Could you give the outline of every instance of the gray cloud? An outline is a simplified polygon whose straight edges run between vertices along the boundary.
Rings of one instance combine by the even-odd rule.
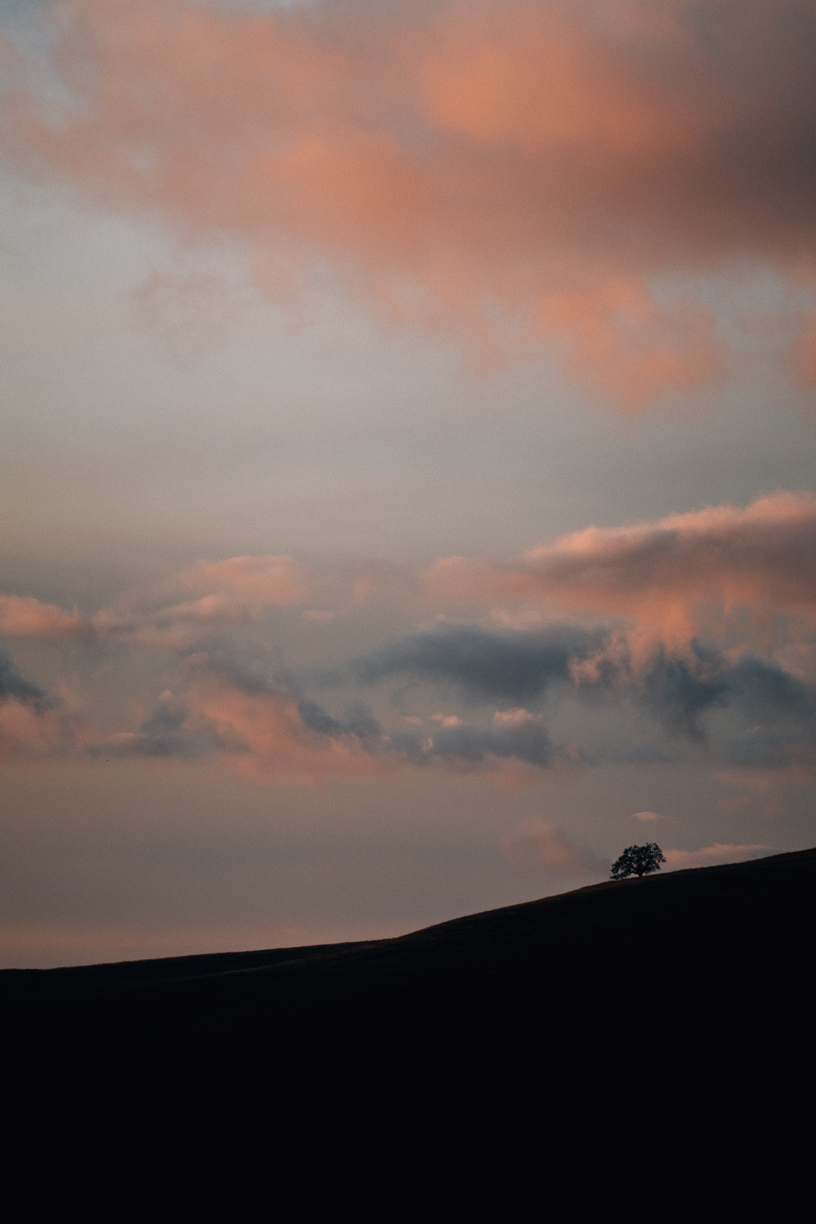
[[[643,661],[635,660],[624,639],[601,629],[588,630],[560,625],[538,631],[494,632],[470,624],[444,625],[426,632],[411,634],[351,661],[328,678],[334,683],[355,681],[370,685],[399,676],[411,682],[454,686],[468,702],[533,707],[551,688],[571,686],[580,699],[614,704],[624,701],[656,721],[667,733],[701,743],[711,739],[705,717],[726,709],[737,722],[766,724],[742,736],[718,739],[711,747],[723,759],[734,763],[753,758],[782,765],[806,751],[816,735],[816,695],[811,687],[778,665],[748,654],[735,662],[694,640],[687,652],[674,652],[660,645]],[[542,729],[530,726],[477,728],[461,724],[441,727],[434,737],[435,753],[476,760],[486,753],[517,756],[538,765],[551,761],[553,750]],[[428,751],[410,747],[411,737],[403,733],[400,738],[410,756],[426,756]],[[666,756],[655,746],[638,763],[652,763]]]
[[[735,692],[726,668],[717,654],[704,651],[697,643],[692,643],[691,654],[685,657],[673,655],[661,647],[652,656],[639,675],[631,674],[631,689],[637,703],[653,714],[670,730],[698,739],[705,738],[699,720],[709,710],[728,705],[733,699]]]
[[[30,706],[40,713],[52,707],[54,702],[47,692],[35,683],[26,679],[20,674],[7,651],[0,649],[0,702],[14,700]]]
[[[730,763],[763,765],[767,767],[784,766],[795,756],[812,755],[816,737],[816,695],[810,687],[780,667],[752,656],[745,656],[732,665],[723,656],[697,648],[689,659],[677,659],[660,652],[635,681],[636,699],[657,716],[668,729],[701,741],[708,737],[701,721],[706,714],[717,709],[729,709],[738,721],[762,723],[743,736],[716,742],[713,746],[718,756]]]
[[[524,711],[517,711],[505,716],[498,715],[491,726],[477,726],[457,720],[445,722],[427,734],[402,731],[388,736],[363,702],[350,703],[342,720],[334,718],[314,701],[302,701],[298,708],[303,723],[308,729],[333,738],[351,735],[357,738],[364,749],[374,754],[388,754],[414,765],[424,765],[436,758],[475,764],[482,763],[490,757],[519,760],[543,768],[565,758],[564,750],[554,745],[540,720]]]
[[[673,729],[692,735],[700,734],[699,719],[709,710],[738,703],[747,717],[771,715],[805,723],[816,717],[813,692],[799,679],[774,664],[748,654],[733,664],[720,652],[693,640],[687,652],[673,652],[660,644],[644,662],[635,663],[624,639],[603,629],[588,630],[559,624],[536,631],[491,631],[469,624],[446,624],[435,629],[405,636],[355,659],[321,680],[336,683],[353,679],[369,686],[398,675],[413,681],[456,685],[469,700],[518,704],[538,700],[550,686],[574,684],[581,696],[607,698],[631,697]]]
[[[413,764],[424,764],[436,758],[474,764],[481,763],[492,757],[508,760],[514,759],[543,769],[568,759],[565,750],[553,743],[546,729],[538,719],[520,712],[520,718],[481,727],[459,722],[453,725],[444,725],[425,738],[409,733],[402,732],[389,739],[393,750]]]
[[[334,676],[336,680],[345,676],[371,685],[394,676],[403,676],[413,681],[448,682],[462,690],[469,698],[516,705],[538,699],[550,685],[569,682],[571,662],[598,652],[610,635],[604,630],[588,631],[574,626],[554,625],[540,631],[496,633],[469,624],[444,624],[437,628],[409,635],[351,661]]]
[[[362,741],[371,743],[382,735],[382,728],[366,704],[358,700],[348,703],[343,721],[330,716],[318,703],[311,700],[304,700],[299,703],[298,710],[304,726],[313,731],[331,736],[354,735]]]
[[[93,756],[142,757],[165,757],[198,758],[212,751],[216,745],[215,737],[206,729],[192,728],[186,725],[190,713],[184,703],[169,695],[160,698],[150,715],[142,722],[136,732],[126,732],[113,736],[102,742],[89,746],[88,752]]]
[[[178,695],[165,694],[137,730],[110,737],[88,751],[116,755],[199,757],[221,751],[261,760],[285,750],[314,759],[342,750],[378,759],[382,766],[401,763],[418,768],[440,760],[478,768],[492,761],[517,761],[543,770],[579,760],[585,766],[615,759],[642,767],[675,759],[684,739],[706,747],[715,759],[729,765],[779,768],[813,758],[816,747],[816,696],[811,687],[776,664],[748,655],[733,662],[725,655],[694,642],[684,654],[659,646],[644,661],[634,656],[622,634],[557,625],[534,631],[493,631],[467,624],[445,624],[389,642],[311,681],[337,688],[399,679],[457,689],[463,700],[492,711],[492,721],[437,715],[421,729],[384,727],[366,703],[354,697],[338,712],[328,710],[309,694],[309,677],[267,673],[268,659],[257,656],[235,657],[224,644],[186,656],[180,663]],[[561,689],[581,700],[634,709],[676,740],[676,749],[668,754],[660,743],[594,748],[591,741],[569,750],[552,739],[535,706],[548,691]],[[32,703],[45,695],[16,674],[8,661],[2,676]],[[719,711],[728,713],[727,722],[710,718]],[[248,699],[249,705],[230,704],[235,696]]]

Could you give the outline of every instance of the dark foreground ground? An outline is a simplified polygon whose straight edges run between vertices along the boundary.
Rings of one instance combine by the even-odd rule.
[[[7,1192],[22,1188],[27,1206],[18,1219],[39,1215],[38,1202],[79,1203],[86,1219],[149,1213],[160,1218],[452,1220],[585,1219],[598,1213],[641,1219],[749,1219],[767,1197],[774,1220],[810,1219],[806,1175],[812,1171],[816,849],[756,861],[609,884],[456,920],[394,940],[1,974]]]

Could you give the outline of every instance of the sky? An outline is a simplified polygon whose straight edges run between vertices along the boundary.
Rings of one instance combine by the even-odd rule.
[[[1,966],[37,967],[394,936],[445,919],[600,882],[626,845],[658,842],[672,871],[810,847],[816,758],[816,96],[815,0],[86,0],[0,0],[0,674]]]

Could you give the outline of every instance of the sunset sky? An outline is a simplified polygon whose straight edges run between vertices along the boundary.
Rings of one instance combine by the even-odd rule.
[[[39,966],[372,938],[597,882],[627,844],[658,841],[672,870],[813,845],[816,720],[816,0],[0,0],[0,412],[0,770],[2,966]]]

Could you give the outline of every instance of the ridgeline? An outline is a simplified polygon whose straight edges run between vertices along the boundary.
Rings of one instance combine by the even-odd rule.
[[[638,1214],[656,1192],[681,1196],[712,1161],[732,1208],[740,1191],[789,1193],[792,1171],[810,1149],[807,1125],[813,1090],[815,849],[755,861],[609,883],[451,921],[397,939],[0,974],[4,1056],[4,1109],[13,1131],[5,1152],[19,1172],[34,1156],[44,1176],[26,1182],[31,1208],[61,1187],[62,1202],[77,1196],[93,1215],[112,1200],[178,1205],[183,1215],[209,1209],[242,1221],[257,1214],[321,1220],[350,1207],[377,1219],[494,1217],[525,1218],[530,1193],[536,1193],[538,1209],[611,1205],[619,1191],[637,1218],[675,1218],[669,1210]],[[781,1180],[775,1151],[785,1149],[788,1174]]]

